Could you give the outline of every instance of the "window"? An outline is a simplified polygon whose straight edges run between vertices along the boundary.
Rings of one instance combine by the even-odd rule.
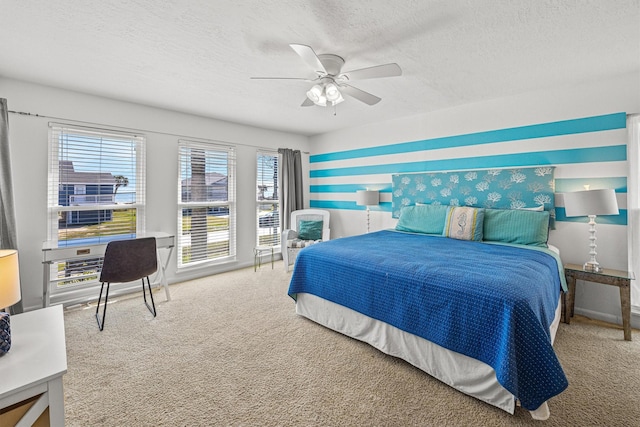
[[[214,261],[221,262],[234,259],[236,254],[235,225],[235,148],[209,143],[179,140],[179,151],[178,238],[178,254],[177,258],[178,268],[198,265]]]
[[[144,232],[145,184],[145,137],[112,131],[56,124],[51,123],[49,131],[48,199],[48,246],[56,248],[101,243],[120,238],[135,237],[137,233]],[[57,262],[51,265],[51,295],[85,284],[96,284],[100,269],[101,257],[81,260]]]
[[[280,234],[281,229],[278,179],[279,175],[279,154],[276,152],[258,151],[257,156],[256,204],[257,208],[257,245],[273,246],[278,247],[280,244]]]

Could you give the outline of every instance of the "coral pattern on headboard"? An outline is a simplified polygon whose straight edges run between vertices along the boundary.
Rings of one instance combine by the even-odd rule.
[[[418,203],[510,209],[534,208],[544,205],[544,209],[550,212],[551,218],[555,218],[554,193],[555,189],[554,176],[554,167],[538,167],[473,170],[467,170],[443,172],[428,172],[392,175],[392,217],[398,218],[402,207]]]

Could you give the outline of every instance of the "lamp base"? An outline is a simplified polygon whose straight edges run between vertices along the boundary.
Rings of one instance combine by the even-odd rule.
[[[596,273],[602,272],[603,269],[601,268],[597,262],[596,262],[588,261],[590,262],[586,262],[583,266],[583,270],[589,272],[598,272]]]
[[[11,346],[10,318],[9,313],[4,312],[0,312],[0,357],[6,353],[10,350]]]

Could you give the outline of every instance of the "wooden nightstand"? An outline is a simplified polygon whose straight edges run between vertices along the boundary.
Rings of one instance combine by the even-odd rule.
[[[576,280],[581,280],[615,286],[619,287],[623,323],[624,339],[631,342],[631,326],[630,281],[635,278],[632,272],[604,269],[600,272],[594,272],[584,271],[582,266],[573,264],[565,264],[564,266],[568,289],[569,292],[566,295],[564,319],[565,323],[569,324],[574,312]]]

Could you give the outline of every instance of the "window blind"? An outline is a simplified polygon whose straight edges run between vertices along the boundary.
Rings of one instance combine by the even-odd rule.
[[[49,124],[48,190],[48,239],[51,246],[57,247],[77,246],[107,242],[114,239],[135,237],[137,233],[144,232],[145,188],[145,138],[142,136],[105,130],[58,124]],[[51,294],[67,289],[97,282],[102,263],[102,257],[53,263],[51,267]]]
[[[221,262],[234,259],[236,254],[235,193],[235,147],[185,140],[179,140],[178,219],[178,268],[213,262]]]
[[[256,190],[256,213],[257,221],[256,244],[261,245],[279,247],[281,238],[280,204],[279,197],[279,154],[276,152],[261,150],[257,150],[256,165],[257,169]]]

